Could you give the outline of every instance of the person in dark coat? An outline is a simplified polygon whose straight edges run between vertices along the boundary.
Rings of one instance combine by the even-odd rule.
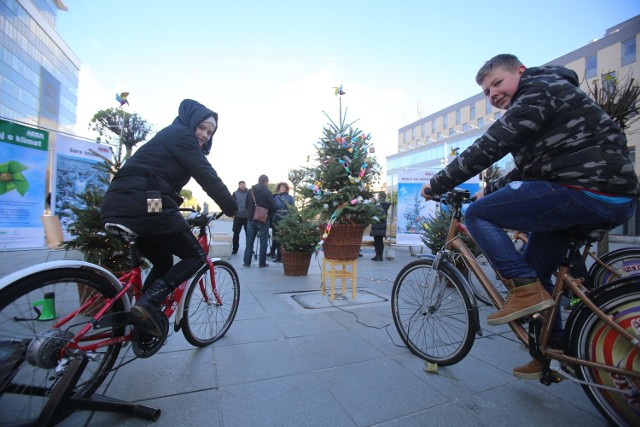
[[[259,249],[258,253],[259,263],[259,267],[268,267],[266,261],[267,243],[269,228],[269,220],[265,223],[261,223],[253,220],[255,212],[256,205],[266,208],[269,212],[269,217],[272,217],[275,210],[275,202],[273,196],[268,187],[269,180],[267,176],[263,174],[259,177],[258,184],[254,185],[250,190],[246,200],[247,204],[248,217],[247,226],[247,239],[243,262],[243,267],[250,267],[253,250],[253,246],[256,236],[259,238]]]
[[[371,224],[370,236],[374,237],[375,256],[371,259],[374,261],[383,261],[384,245],[383,239],[386,235],[387,223],[387,212],[391,204],[386,201],[386,192],[379,192],[377,206],[379,211],[378,215],[379,221]]]
[[[284,182],[279,182],[276,187],[276,194],[274,194],[275,210],[276,210],[271,222],[271,227],[273,231],[272,236],[273,236],[272,243],[272,255],[274,262],[278,263],[282,262],[281,251],[281,246],[276,237],[275,228],[279,221],[288,214],[289,207],[294,205],[294,198],[289,193],[289,185]]]
[[[237,203],[206,157],[211,148],[213,134],[217,131],[218,115],[198,102],[186,99],[181,102],[177,116],[173,123],[159,132],[129,158],[113,179],[104,197],[101,207],[101,218],[103,223],[117,223],[127,227],[138,234],[137,246],[140,251],[153,265],[143,287],[145,293],[131,309],[135,326],[154,336],[163,336],[160,304],[178,285],[192,276],[205,264],[206,256],[183,216],[178,209],[183,200],[178,194],[192,177],[220,207],[226,215],[233,216],[237,211]],[[173,266],[173,255],[182,259]]]
[[[232,242],[232,254],[237,254],[239,247],[239,240],[240,232],[244,227],[245,235],[245,240],[246,242],[247,228],[247,214],[246,201],[248,192],[245,181],[239,181],[237,190],[232,194],[238,205],[238,211],[234,218],[232,229],[233,233]]]

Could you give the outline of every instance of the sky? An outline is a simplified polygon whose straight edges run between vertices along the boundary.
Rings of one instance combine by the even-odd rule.
[[[219,124],[208,159],[232,193],[241,179],[252,186],[264,172],[272,183],[287,180],[288,170],[315,165],[316,145],[329,119],[339,120],[340,105],[353,126],[371,135],[377,159],[385,171],[386,157],[397,152],[398,128],[480,93],[474,75],[484,62],[498,53],[515,53],[525,65],[538,67],[604,36],[607,29],[640,14],[640,0],[541,0],[534,2],[465,0],[442,2],[419,0],[312,0],[185,0],[63,0],[69,11],[57,13],[57,31],[80,60],[76,135],[92,137],[87,128],[92,115],[100,110],[119,106],[114,97],[117,92],[130,92],[127,112],[138,114],[152,125],[155,132],[170,124],[177,115],[179,103],[186,98],[197,100],[219,114]],[[208,199],[193,180],[187,185],[202,202]],[[333,88],[342,85],[345,95],[336,98]]]

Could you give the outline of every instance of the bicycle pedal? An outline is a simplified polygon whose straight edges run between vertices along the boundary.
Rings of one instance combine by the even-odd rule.
[[[120,326],[124,326],[128,325],[132,323],[132,316],[130,312],[116,312],[114,313],[110,313],[103,316],[98,319],[91,322],[93,325],[94,329],[99,329],[109,327]]]

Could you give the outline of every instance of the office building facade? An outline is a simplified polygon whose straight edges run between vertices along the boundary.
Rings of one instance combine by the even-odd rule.
[[[57,33],[55,26],[58,12],[68,10],[61,0],[0,0],[0,37],[2,41],[0,48],[0,118],[50,130],[72,133],[75,125],[77,104],[80,61]]]

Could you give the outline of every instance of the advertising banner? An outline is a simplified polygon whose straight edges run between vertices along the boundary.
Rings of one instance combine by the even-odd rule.
[[[75,221],[75,216],[70,207],[83,208],[85,204],[82,198],[83,194],[90,188],[95,188],[103,192],[107,190],[107,173],[95,168],[105,161],[100,156],[112,160],[112,150],[107,146],[61,134],[57,134],[53,170],[52,187],[53,187],[51,204],[52,214],[57,215],[61,223],[65,240],[72,240],[73,236],[69,235],[67,231],[69,224]]]
[[[427,202],[420,195],[420,191],[424,183],[428,183],[432,177],[439,169],[432,170],[414,170],[400,171],[398,175],[398,202],[397,231],[396,244],[400,245],[419,246],[424,246],[422,239],[423,229],[422,225],[439,207],[439,203],[431,201]],[[468,189],[472,196],[479,188],[479,177],[477,176],[458,186],[458,188]]]
[[[22,249],[29,248],[41,248],[44,244],[44,237],[42,223],[40,217],[44,212],[46,194],[45,181],[47,168],[49,136],[48,132],[0,119],[0,182],[0,250]]]
[[[425,171],[427,170],[408,170],[398,172],[398,205],[396,239],[396,245],[424,246],[421,237],[423,229],[421,225],[436,208],[437,204],[431,201],[427,202],[419,195],[423,184],[428,182],[437,170]]]

